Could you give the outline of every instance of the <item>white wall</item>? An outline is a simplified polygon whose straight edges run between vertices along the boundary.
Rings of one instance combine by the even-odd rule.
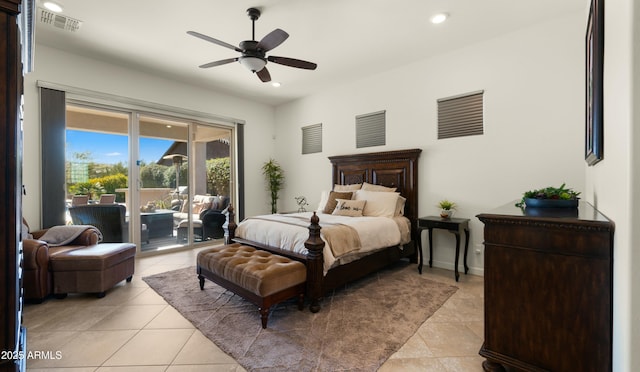
[[[605,1],[604,112],[604,159],[593,167],[586,168],[586,189],[585,198],[615,222],[614,253],[614,326],[613,335],[614,371],[639,371],[640,367],[640,281],[638,270],[640,266],[640,231],[637,224],[640,219],[640,200],[634,192],[640,188],[640,153],[637,149],[637,144],[640,139],[640,20],[640,10],[633,0]]]
[[[444,197],[459,203],[457,216],[471,218],[471,244],[468,258],[472,273],[483,274],[483,253],[474,253],[475,248],[481,248],[483,226],[475,215],[520,198],[526,190],[564,183],[579,191],[584,190],[584,23],[583,14],[576,14],[484,42],[355,82],[350,82],[321,93],[278,107],[276,111],[276,157],[288,175],[280,205],[282,210],[296,210],[294,196],[305,194],[315,208],[322,190],[331,189],[331,167],[326,156],[410,148],[422,148],[419,169],[419,215],[433,215],[439,211],[434,205]],[[485,135],[454,139],[437,140],[437,99],[481,89],[485,90]],[[386,109],[387,134],[386,146],[355,149],[355,115]],[[453,269],[454,236],[437,230],[434,234],[434,266]],[[323,153],[301,156],[301,127],[315,123],[323,123]]]
[[[25,77],[24,155],[23,178],[27,193],[23,200],[24,204],[23,213],[33,228],[38,228],[40,221],[40,177],[41,173],[39,96],[36,84],[38,80],[165,105],[207,113],[214,115],[245,120],[245,169],[246,211],[248,215],[268,212],[268,206],[264,201],[266,194],[260,168],[262,163],[273,155],[274,109],[270,106],[183,84],[156,76],[91,59],[69,54],[41,45],[35,45],[35,70]]]

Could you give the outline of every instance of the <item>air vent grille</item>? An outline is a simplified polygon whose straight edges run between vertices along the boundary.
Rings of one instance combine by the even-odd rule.
[[[82,25],[82,21],[58,14],[54,13],[42,8],[38,8],[39,13],[39,19],[41,23],[51,25],[58,28],[68,31],[73,32],[77,31]]]

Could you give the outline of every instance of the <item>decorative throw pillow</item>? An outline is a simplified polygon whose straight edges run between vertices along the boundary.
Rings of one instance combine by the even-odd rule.
[[[220,208],[221,202],[221,198],[223,197],[215,196],[212,199],[210,205],[205,209],[219,210],[223,208]]]
[[[214,210],[224,210],[229,206],[230,200],[229,196],[226,196],[222,195],[218,197],[219,202],[216,209]],[[212,208],[213,210],[213,205]]]
[[[333,191],[342,192],[355,191],[361,189],[362,184],[358,183],[359,184],[353,184],[345,185],[335,184],[333,190]]]
[[[323,213],[324,208],[328,200],[329,194],[331,192],[327,191],[322,191],[321,194],[320,201],[317,209],[315,210],[319,213]]]
[[[345,216],[358,217],[363,216],[363,212],[366,204],[366,200],[357,200],[337,199],[337,204],[332,214],[334,215]]]
[[[213,204],[212,203],[214,202],[204,202],[203,204],[202,202],[202,207],[201,207],[199,212],[197,213],[201,214],[201,213],[210,209],[212,209]]]
[[[195,214],[200,214],[204,207],[204,203],[199,203],[195,202],[197,203],[193,203],[192,208],[192,213]]]
[[[368,191],[387,192],[396,192],[398,188],[392,187],[388,187],[380,185],[376,185],[365,182],[362,185],[361,191],[362,190]]]
[[[351,199],[353,194],[352,192],[342,192],[330,191],[328,199],[323,210],[323,213],[327,214],[331,214],[334,210],[337,204],[337,200],[335,199]]]
[[[365,200],[367,201],[363,215],[366,216],[389,217],[393,217],[396,215],[397,205],[397,200],[399,196],[399,193],[391,192],[383,192],[360,190],[355,193],[354,198],[356,200]]]
[[[182,213],[189,213],[189,205],[190,205],[188,200],[186,199],[182,201],[182,205],[180,211]]]

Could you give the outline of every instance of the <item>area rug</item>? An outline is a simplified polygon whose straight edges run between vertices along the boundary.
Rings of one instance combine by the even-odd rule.
[[[427,319],[456,291],[458,287],[438,283],[418,274],[415,264],[402,262],[334,291],[322,299],[320,312],[313,314],[308,309],[308,303],[304,311],[299,311],[294,300],[285,302],[273,307],[268,320],[268,329],[262,329],[259,314],[255,306],[242,298],[207,280],[204,289],[200,291],[195,267],[166,272],[143,278],[148,284],[207,337],[249,371],[375,371],[414,334],[423,322]]]

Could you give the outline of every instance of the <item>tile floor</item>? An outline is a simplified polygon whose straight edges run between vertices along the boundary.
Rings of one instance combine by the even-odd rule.
[[[198,249],[141,258],[136,261],[136,272],[131,283],[122,282],[101,299],[86,295],[70,295],[64,300],[50,299],[41,304],[25,305],[24,322],[27,328],[27,347],[32,357],[26,361],[28,371],[122,371],[150,372],[161,371],[245,371],[242,367],[205,337],[140,279],[144,276],[194,265]],[[478,354],[483,338],[483,277],[461,274],[460,282],[455,283],[452,271],[425,267],[422,274],[434,280],[457,285],[459,289],[431,318],[426,321],[401,349],[390,357],[378,371],[482,371],[482,359]]]

